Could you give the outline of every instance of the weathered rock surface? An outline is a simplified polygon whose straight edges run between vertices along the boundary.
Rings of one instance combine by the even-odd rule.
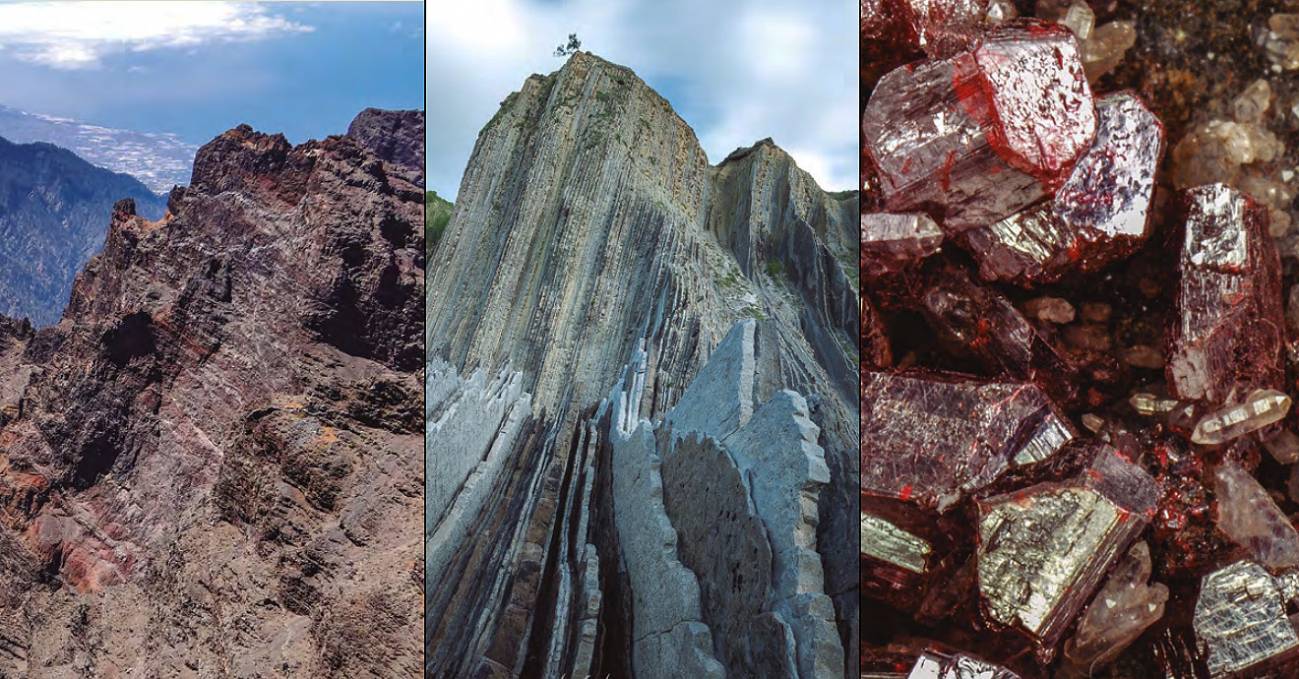
[[[662,468],[675,446],[701,445],[721,460],[706,435],[693,444],[628,427],[629,441],[612,441],[619,409],[599,406],[641,349],[644,368],[628,376],[623,388],[636,395],[637,416],[678,432],[725,431],[785,388],[804,395],[813,444],[822,451],[830,481],[802,501],[816,517],[802,529],[817,539],[793,553],[773,542],[773,579],[787,555],[796,555],[799,573],[810,556],[824,573],[821,601],[834,601],[828,611],[790,595],[789,610],[836,624],[835,643],[855,649],[857,610],[857,334],[861,320],[856,279],[858,204],[856,193],[826,194],[768,139],[710,166],[687,123],[630,71],[581,52],[557,73],[530,77],[483,130],[456,199],[454,214],[429,262],[428,350],[464,376],[479,368],[489,375],[505,368],[519,372],[534,415],[525,435],[517,438],[491,495],[492,518],[451,550],[478,569],[428,574],[446,596],[429,600],[430,670],[511,676],[624,675],[654,671],[635,657],[673,658],[680,664],[656,667],[658,672],[711,672],[756,649],[719,651],[708,618],[721,608],[664,598],[651,604],[673,611],[657,615],[638,604],[659,591],[632,574],[640,565],[618,533],[634,525],[657,531],[654,546],[678,542],[684,529],[667,520]],[[737,321],[754,317],[752,367],[714,368],[708,358]],[[709,382],[702,370],[749,374],[747,385],[720,379],[732,396],[689,411],[678,406],[691,384]],[[655,578],[697,582],[718,565],[711,552]],[[658,487],[623,484],[614,470],[635,468],[659,478]],[[768,638],[780,631],[767,605],[752,625]],[[856,656],[841,657],[834,675],[856,673]],[[735,475],[722,466],[708,471],[734,491]],[[618,505],[618,495],[635,490],[647,504]],[[745,539],[758,514],[736,524],[735,541]],[[643,638],[633,631],[637,618],[655,632]],[[490,586],[474,579],[486,571],[500,582]]]
[[[132,197],[140,214],[155,220],[162,216],[166,201],[133,178],[96,167],[71,152],[49,144],[14,144],[0,137],[0,237],[6,245],[0,251],[0,314],[29,318],[37,326],[48,326],[58,321],[68,300],[75,275],[104,244],[105,228],[117,200]],[[0,122],[6,113],[0,107]]]
[[[292,147],[282,138],[240,127],[221,135],[198,153],[192,186],[173,191],[166,216],[155,222],[138,217],[131,200],[117,204],[104,250],[78,275],[64,320],[35,334],[18,327],[1,350],[0,502],[0,675],[42,677],[109,676],[420,676],[421,515],[422,191],[413,168],[381,159],[362,142],[343,135]]]

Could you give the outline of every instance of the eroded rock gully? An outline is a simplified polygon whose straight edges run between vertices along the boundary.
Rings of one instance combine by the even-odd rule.
[[[154,223],[137,216],[130,200],[116,205],[104,250],[78,276],[62,322],[35,333],[26,324],[0,323],[0,654],[0,676],[63,677],[160,676],[419,676],[422,566],[420,539],[423,273],[421,157],[368,147],[368,137],[337,136],[292,147],[284,138],[239,126],[199,150],[190,187],[173,190],[165,217]],[[407,127],[405,139],[422,139],[423,114],[370,111],[368,124]]]
[[[431,258],[428,309],[429,380],[427,669],[435,676],[559,677],[564,676],[848,676],[857,672],[857,335],[860,321],[856,267],[857,193],[826,194],[769,139],[710,165],[689,126],[632,71],[579,52],[557,73],[531,76],[481,132],[447,228]]]

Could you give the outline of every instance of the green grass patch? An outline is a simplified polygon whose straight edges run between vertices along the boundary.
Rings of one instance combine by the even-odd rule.
[[[440,239],[451,217],[453,210],[453,204],[443,199],[434,191],[427,191],[425,201],[425,224],[426,256],[431,259],[433,250]]]

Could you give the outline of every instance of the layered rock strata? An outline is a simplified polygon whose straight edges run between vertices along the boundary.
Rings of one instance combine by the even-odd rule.
[[[439,588],[429,605],[430,672],[524,676],[600,675],[633,676],[739,667],[770,651],[797,677],[855,673],[857,662],[841,649],[855,647],[857,596],[857,406],[857,195],[825,193],[768,139],[711,166],[689,127],[632,72],[582,52],[556,74],[530,77],[480,134],[449,223],[430,261],[429,351],[464,380],[474,372],[518,371],[533,414],[509,446],[503,474],[487,489],[489,513],[463,540],[445,547],[456,565],[427,575]],[[654,496],[667,513],[700,479],[711,478],[738,494],[741,463],[731,462],[722,438],[786,388],[806,402],[796,450],[819,449],[828,475],[803,495],[798,549],[764,537],[772,554],[770,600],[757,605],[759,587],[742,596],[702,604],[727,555],[719,543],[678,558],[673,582],[697,582],[693,605],[653,596],[663,586],[637,577],[650,549],[622,538],[634,525],[657,530],[653,544],[667,544],[704,526],[651,517]],[[735,397],[690,410],[678,407],[728,332],[748,317],[755,359]],[[638,397],[630,429],[616,427],[617,408],[600,405],[633,362],[642,366],[623,386]],[[429,448],[430,468],[460,468],[473,449]],[[757,542],[760,512],[733,518],[737,543]],[[652,470],[657,463],[662,491],[625,484],[632,469]],[[824,583],[788,585],[781,563],[807,574],[814,561]],[[790,630],[811,629],[811,618],[823,624],[812,637],[782,636],[770,615],[779,610]],[[784,639],[740,649],[735,625],[753,625],[758,638]],[[712,425],[673,420],[717,415],[731,413]],[[687,474],[668,463],[701,465],[699,457],[716,461]],[[648,504],[618,501],[639,491]],[[672,613],[652,614],[645,606],[669,607]],[[824,638],[824,624],[834,625],[833,643]],[[500,426],[487,416],[480,427]]]
[[[421,499],[423,250],[419,166],[386,161],[360,139],[338,136],[293,147],[282,136],[261,134],[241,125],[200,149],[191,186],[172,191],[166,216],[155,222],[139,217],[131,200],[117,204],[104,250],[78,275],[67,312],[59,325],[36,332],[6,325],[0,368],[5,377],[0,434],[0,676],[419,676],[422,545],[418,537]],[[422,127],[422,116],[397,116],[405,124]]]

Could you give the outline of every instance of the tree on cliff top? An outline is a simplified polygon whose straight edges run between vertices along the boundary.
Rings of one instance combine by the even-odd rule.
[[[568,40],[566,44],[562,43],[554,50],[554,57],[567,57],[579,51],[581,46],[581,42],[578,38],[576,33],[568,35]]]

